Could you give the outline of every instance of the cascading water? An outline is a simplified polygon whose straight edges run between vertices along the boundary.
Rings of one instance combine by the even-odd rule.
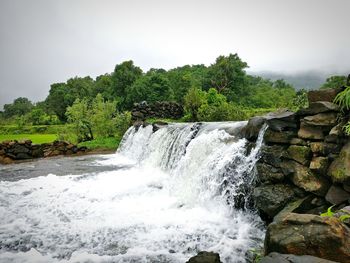
[[[0,261],[9,262],[184,262],[190,257],[202,250],[219,252],[223,262],[246,262],[246,252],[250,249],[260,246],[262,242],[263,228],[258,216],[249,208],[249,196],[254,177],[254,167],[262,141],[263,129],[254,148],[248,151],[248,141],[237,136],[246,122],[171,124],[154,132],[152,126],[141,127],[137,130],[132,127],[126,133],[116,154],[83,163],[89,170],[71,168],[67,174],[58,173],[54,170],[48,175],[26,178],[15,181],[6,181],[2,175],[12,169],[0,170],[0,226]],[[101,167],[113,167],[113,169],[92,171],[90,166]],[[58,163],[58,170],[62,163]]]

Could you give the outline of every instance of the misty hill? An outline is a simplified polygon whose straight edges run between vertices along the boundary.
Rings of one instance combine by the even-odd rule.
[[[328,77],[335,74],[320,72],[314,71],[310,71],[291,74],[285,73],[271,72],[267,71],[264,71],[260,72],[250,72],[250,74],[260,76],[274,81],[278,79],[283,79],[288,83],[292,85],[297,89],[301,89],[303,88],[308,90],[317,89],[325,82]],[[340,73],[335,73],[338,74]]]

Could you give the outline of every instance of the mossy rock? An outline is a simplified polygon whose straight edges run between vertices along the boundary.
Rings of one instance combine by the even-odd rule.
[[[346,183],[350,182],[350,142],[348,142],[342,149],[339,155],[331,164],[328,171],[328,175],[331,177],[333,182],[340,183]]]
[[[301,164],[305,165],[309,165],[311,157],[312,157],[312,153],[310,148],[306,146],[292,145],[287,149],[287,150],[289,157],[294,160]]]

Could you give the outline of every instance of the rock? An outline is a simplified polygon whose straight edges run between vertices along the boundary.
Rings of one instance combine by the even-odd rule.
[[[310,163],[310,159],[312,155],[312,153],[309,147],[305,146],[291,145],[287,150],[289,157],[294,160],[300,163],[300,164],[307,165]]]
[[[314,115],[319,113],[330,112],[338,112],[339,110],[339,106],[331,102],[325,101],[316,101],[318,102],[314,102],[310,103],[308,108],[303,109],[299,110],[296,114],[301,116],[310,115]]]
[[[26,146],[18,144],[16,144],[8,150],[8,152],[13,154],[16,155],[20,153],[29,153],[30,151]]]
[[[264,145],[263,147],[262,145],[260,152],[261,152],[261,156],[260,161],[266,163],[275,167],[280,167],[280,163],[281,163],[283,158],[286,157],[285,147],[283,146],[276,145],[270,146]]]
[[[324,136],[323,131],[316,127],[305,125],[302,121],[300,128],[298,132],[298,137],[305,139],[320,140],[324,139]]]
[[[263,117],[257,116],[259,117],[254,117],[250,119],[249,120],[247,124],[243,129],[242,131],[243,137],[247,139],[248,140],[256,140],[261,129],[265,122],[266,121],[264,117]]]
[[[337,262],[324,259],[317,257],[306,255],[299,256],[291,254],[281,254],[274,252],[272,252],[260,260],[259,263],[337,263]]]
[[[305,190],[305,191],[313,193],[320,196],[324,196],[327,192],[330,186],[330,184],[327,179],[321,176],[318,176],[314,173],[308,168],[294,161],[288,161],[281,164],[282,170],[286,176],[289,176],[292,182],[297,186]]]
[[[321,175],[326,175],[329,165],[329,159],[326,157],[313,157],[312,162],[311,160],[310,166],[309,166],[311,170]]]
[[[315,215],[304,214],[288,213],[282,220],[273,222],[268,226],[265,238],[265,247],[266,253],[275,252],[286,254],[305,255],[309,255],[339,262],[350,262],[350,231],[348,227],[335,217],[323,217]]]
[[[307,146],[307,144],[303,139],[297,138],[293,138],[290,142],[291,145],[296,145]]]
[[[278,169],[272,166],[265,163],[258,163],[256,164],[257,172],[257,177],[260,182],[264,184],[282,182],[284,179],[284,174]]]
[[[303,121],[304,119],[305,124],[315,126],[333,126],[337,124],[337,113],[332,112],[330,113],[320,113],[315,115],[309,116],[304,117]]]
[[[155,132],[161,128],[167,126],[168,124],[168,123],[160,121],[156,121],[158,122],[154,122],[152,125],[153,129],[153,132]]]
[[[332,153],[334,154],[338,154],[340,151],[341,150],[340,145],[339,145],[332,143],[317,142],[313,142],[309,144],[312,152],[317,155],[322,155],[326,156]]]
[[[133,118],[141,120],[144,120],[145,118],[145,117],[143,113],[139,111],[134,111],[131,113]]]
[[[278,131],[284,131],[289,129],[293,129],[297,128],[297,124],[296,117],[295,113],[290,111],[286,110],[287,111],[270,113],[265,116],[266,122],[271,130]]]
[[[19,153],[17,154],[15,159],[18,160],[20,160],[31,159],[32,157],[30,154],[26,153]]]
[[[296,198],[296,195],[293,187],[287,184],[277,184],[273,185],[260,186],[255,188],[253,194],[253,199],[256,205],[256,207],[270,218],[273,218],[278,212],[282,210],[287,203]]]
[[[334,205],[338,205],[346,201],[350,198],[350,193],[347,192],[340,187],[338,186],[332,185],[329,189],[325,197],[326,200],[330,203]]]
[[[313,102],[322,101],[333,102],[336,96],[342,89],[338,88],[339,89],[324,89],[309,91],[308,94],[308,99],[310,105]]]
[[[339,123],[330,130],[329,135],[334,135],[340,137],[344,135],[343,127],[345,123]]]
[[[283,219],[286,215],[292,212],[294,212],[298,209],[299,209],[302,204],[308,197],[304,197],[291,202],[286,205],[273,219],[273,221],[279,221]]]
[[[267,143],[268,143],[289,144],[292,139],[296,136],[296,132],[292,131],[287,131],[279,132],[268,129],[265,133],[264,137],[264,141]]]
[[[199,252],[196,256],[190,258],[186,263],[221,263],[219,254],[217,253],[212,252],[208,252],[202,251],[203,252]]]
[[[343,183],[347,183],[346,182],[350,183],[350,141],[345,145],[343,147],[339,155],[331,164],[328,171],[328,175],[331,177],[333,182]]]

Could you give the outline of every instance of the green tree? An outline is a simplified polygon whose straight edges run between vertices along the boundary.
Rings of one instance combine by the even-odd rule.
[[[247,63],[242,61],[237,54],[229,54],[229,56],[219,56],[216,60],[216,62],[209,67],[208,70],[206,89],[213,87],[220,93],[226,95],[229,101],[234,101],[239,102],[240,96],[244,95],[246,84],[246,73],[244,69],[248,67]]]
[[[150,103],[158,101],[167,101],[172,100],[172,92],[170,88],[169,81],[164,73],[154,70],[150,70],[147,74],[135,81],[135,83],[126,90],[127,96],[127,104],[128,108],[132,107],[133,103],[137,102],[146,101]]]
[[[91,116],[91,123],[93,128],[94,134],[98,137],[111,137],[114,135],[116,128],[116,123],[114,118],[116,114],[117,101],[112,102],[108,101],[104,101],[104,100],[101,94],[98,94],[92,103]]]
[[[3,114],[5,118],[8,118],[16,116],[21,116],[26,114],[30,112],[33,107],[33,105],[31,101],[26,98],[22,97],[18,97],[20,98],[15,99],[12,104],[5,104],[4,106],[4,110]]]
[[[74,128],[74,131],[78,142],[93,140],[94,139],[92,127],[91,116],[91,111],[89,108],[88,100],[86,99],[76,99],[73,104],[72,106],[68,106],[67,109],[66,113],[68,121],[73,124]]]
[[[126,61],[120,64],[116,65],[114,72],[112,74],[112,96],[115,97],[120,97],[121,99],[120,106],[122,109],[126,108],[125,102],[126,94],[127,96],[127,91],[134,83],[137,80],[143,75],[142,69],[136,66],[135,66],[132,60],[128,61]]]
[[[184,100],[185,110],[189,113],[190,117],[190,120],[194,121],[198,121],[198,111],[199,109],[205,101],[205,92],[194,86],[193,87],[189,89],[188,93],[185,95]]]
[[[321,89],[332,88],[339,88],[347,85],[347,77],[345,76],[339,75],[337,76],[332,76],[326,79],[326,81],[321,87]]]

